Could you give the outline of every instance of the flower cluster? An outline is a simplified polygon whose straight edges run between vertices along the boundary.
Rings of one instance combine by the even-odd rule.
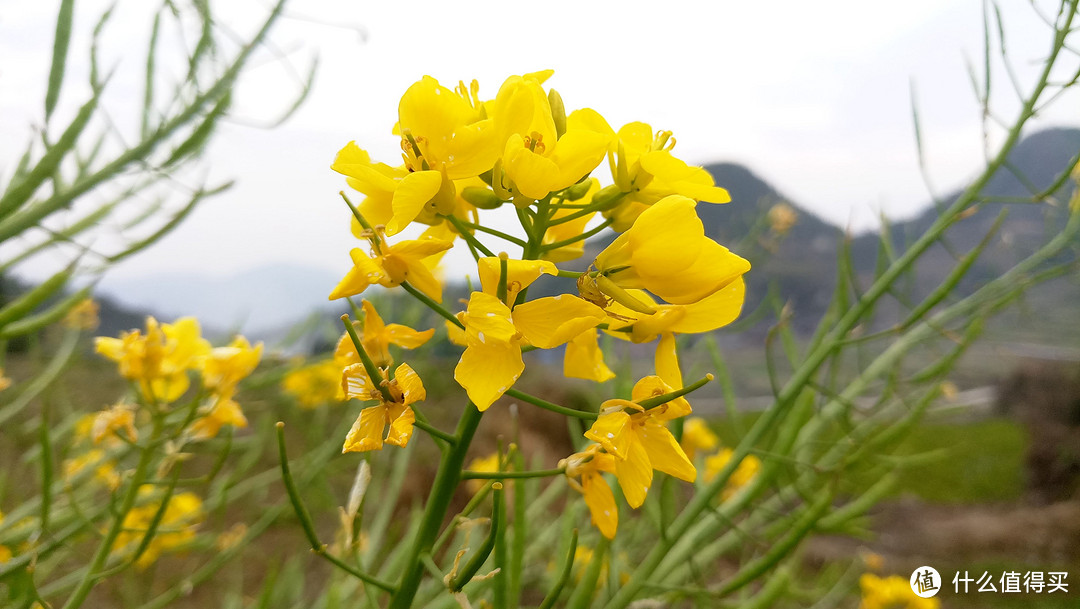
[[[749,263],[709,237],[696,209],[699,202],[726,203],[731,199],[706,171],[674,156],[674,135],[637,121],[614,129],[600,113],[588,107],[567,112],[561,94],[546,86],[551,70],[507,77],[492,98],[482,98],[477,82],[448,89],[431,76],[420,79],[402,95],[393,132],[401,141],[401,165],[380,164],[352,141],[342,148],[331,166],[364,198],[352,208],[352,233],[366,245],[351,250],[352,267],[330,294],[331,299],[351,297],[375,285],[405,290],[446,318],[450,341],[464,348],[453,376],[481,413],[508,393],[521,397],[513,387],[525,370],[524,351],[564,348],[563,374],[602,383],[614,377],[599,346],[600,332],[639,344],[657,341],[656,374],[639,380],[628,399],[606,400],[585,437],[594,443],[563,461],[562,468],[584,494],[595,523],[608,538],[614,535],[618,517],[613,494],[602,474],[614,474],[631,508],[643,504],[655,470],[692,482],[698,472],[666,423],[691,413],[678,364],[675,335],[708,332],[733,321],[741,312]],[[341,370],[344,395],[377,403],[363,410],[346,441],[344,451],[379,449],[386,442],[404,446],[422,420],[416,406],[426,395],[415,370],[403,363],[391,374],[389,343],[413,349],[432,335],[385,324],[365,301],[362,324],[343,336],[333,363]],[[472,290],[460,311],[444,308],[439,263],[448,250],[462,243],[476,260],[479,289]],[[562,266],[586,256],[586,240],[610,227],[615,237],[574,271]],[[556,294],[530,297],[529,288],[544,276],[576,278]],[[505,206],[517,215],[521,230],[507,231],[493,225],[490,211]],[[602,165],[609,171],[609,186],[593,173]],[[424,228],[405,240],[399,236],[418,223]]]
[[[166,406],[181,398],[191,386],[189,372],[197,372],[201,379],[199,397],[207,399],[199,415],[189,430],[194,439],[204,439],[216,436],[224,424],[243,428],[247,421],[234,397],[239,382],[253,372],[260,360],[263,348],[261,343],[252,346],[246,338],[237,335],[227,346],[214,348],[202,337],[199,323],[193,318],[182,318],[171,324],[161,324],[152,317],[147,317],[145,334],[136,329],[122,334],[119,338],[99,337],[94,341],[97,352],[118,363],[120,374],[134,382],[144,403],[155,408]],[[93,439],[97,444],[107,435],[124,432],[134,441],[134,407],[116,406],[99,414],[94,423]]]

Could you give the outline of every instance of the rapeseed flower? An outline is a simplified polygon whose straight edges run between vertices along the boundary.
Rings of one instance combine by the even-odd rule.
[[[361,306],[364,313],[363,323],[353,322],[363,347],[377,367],[388,367],[394,362],[389,352],[389,345],[393,344],[408,349],[414,349],[426,343],[434,334],[434,328],[421,332],[400,324],[386,324],[370,302],[364,299]],[[334,355],[335,361],[343,367],[360,362],[360,358],[347,331],[339,339]]]
[[[729,285],[750,269],[750,263],[704,235],[703,224],[697,215],[695,201],[683,196],[668,196],[648,208],[628,230],[617,237],[593,262],[597,271],[581,278],[591,277],[595,288],[619,301],[619,290],[643,288],[672,304],[691,304],[702,300]]]
[[[371,450],[381,450],[384,442],[383,433],[389,425],[385,438],[385,442],[405,448],[412,434],[415,417],[411,405],[426,399],[426,392],[420,378],[411,367],[403,363],[395,370],[393,379],[387,379],[385,370],[381,370],[384,378],[379,381],[389,394],[390,401],[368,375],[362,364],[352,364],[342,372],[342,387],[347,397],[363,400],[377,400],[380,404],[363,409],[346,437],[342,452],[359,452]]]
[[[333,402],[341,402],[347,400],[341,382],[342,369],[345,365],[331,359],[303,366],[289,372],[285,377],[282,384],[284,391],[294,397],[302,408],[311,409]]]
[[[152,317],[147,317],[145,336],[138,330],[122,333],[121,338],[101,337],[95,338],[95,348],[97,352],[118,363],[120,375],[137,382],[144,398],[151,401],[173,402],[185,393],[190,384],[187,371],[198,367],[203,359],[211,350],[209,342],[202,338],[198,321],[191,317],[182,318],[171,324],[160,324]]]
[[[650,398],[670,393],[674,390],[658,376],[649,376],[638,381],[632,389],[632,400],[618,399],[608,400],[601,405],[601,415],[586,433],[585,437],[600,444],[606,452],[615,457],[615,473],[629,505],[635,509],[642,504],[651,485],[654,469],[689,482],[696,480],[696,469],[665,425],[666,421],[684,416],[692,412],[689,404],[682,396],[647,410],[638,403]],[[626,410],[634,411],[631,415]]]
[[[618,509],[610,487],[601,474],[605,472],[616,473],[616,461],[614,456],[603,451],[603,447],[598,444],[591,444],[584,450],[561,461],[558,467],[563,468],[570,484],[583,495],[593,523],[606,538],[613,539],[616,533],[618,522]]]
[[[860,576],[860,587],[862,595],[862,601],[858,609],[938,609],[940,605],[940,600],[936,598],[921,598],[913,592],[907,579],[894,575],[883,578],[873,574],[867,573]]]
[[[395,287],[406,282],[440,303],[442,299],[442,286],[425,263],[426,259],[441,254],[452,247],[452,241],[430,238],[402,241],[389,246],[384,240],[372,235],[370,239],[373,248],[370,254],[359,248],[352,249],[350,253],[354,266],[331,292],[329,299],[334,300],[362,293],[370,286],[378,284],[387,287]]]

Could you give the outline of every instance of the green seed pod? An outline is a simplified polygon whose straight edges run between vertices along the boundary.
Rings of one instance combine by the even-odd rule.
[[[462,198],[469,203],[480,209],[495,209],[501,206],[504,202],[490,189],[479,187],[465,187],[461,194]]]
[[[588,178],[566,189],[565,194],[566,200],[573,201],[579,200],[587,194],[593,183],[594,182]]]
[[[645,314],[651,315],[656,313],[656,309],[649,304],[641,301],[617,285],[608,277],[601,275],[596,278],[596,284],[599,290],[619,303],[634,311]]]
[[[597,206],[599,211],[605,211],[611,209],[620,202],[626,193],[621,190],[617,185],[609,185],[596,193],[591,200],[592,204]]]

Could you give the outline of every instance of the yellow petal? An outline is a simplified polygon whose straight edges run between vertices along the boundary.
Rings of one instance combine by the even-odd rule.
[[[392,201],[393,215],[386,227],[386,235],[391,236],[397,234],[412,222],[420,213],[424,207],[440,189],[444,176],[438,171],[418,171],[409,174],[397,184]]]
[[[406,446],[414,431],[415,414],[411,406],[395,404],[388,407],[388,411],[391,422],[385,441],[387,443],[402,447]]]
[[[653,175],[658,179],[672,186],[677,194],[700,200],[715,203],[728,203],[731,199],[726,189],[715,187],[713,178],[705,169],[688,165],[683,161],[675,157],[667,150],[658,150],[643,154],[639,160],[642,169]]]
[[[603,382],[614,378],[615,374],[607,367],[603,359],[603,354],[599,347],[598,340],[598,332],[594,329],[590,329],[573,338],[567,345],[564,357],[564,375],[573,378],[580,378],[597,382]]]
[[[615,473],[628,504],[635,509],[642,505],[650,488],[653,476],[653,469],[646,450],[638,439],[634,438],[628,445],[627,455],[625,459],[616,459]]]
[[[508,259],[507,264],[507,299],[511,304],[515,301],[518,293],[529,286],[543,274],[554,276],[558,274],[558,269],[552,262],[539,260],[524,260]],[[501,273],[501,266],[500,259],[496,257],[485,257],[478,260],[478,272],[483,292],[492,296],[496,295]]]
[[[418,331],[403,325],[397,324],[390,324],[386,326],[386,330],[390,343],[404,348],[411,349],[421,346],[433,337],[434,329],[429,329],[425,331]]]
[[[570,185],[558,186],[564,182],[559,166],[551,159],[528,149],[521,135],[513,135],[508,141],[504,150],[503,157],[504,167],[507,177],[512,180],[518,192],[534,199],[540,199],[546,196],[551,192]]]
[[[379,399],[381,394],[368,375],[362,363],[356,363],[348,366],[341,371],[341,385],[346,399],[374,400]]]
[[[363,409],[348,433],[343,446],[342,452],[360,452],[372,450],[381,450],[383,443],[383,432],[386,423],[387,407],[381,404]]]
[[[394,377],[399,389],[402,393],[405,406],[409,405],[426,399],[426,391],[418,374],[407,364],[403,363],[396,368]]]
[[[696,470],[672,434],[663,424],[648,417],[645,422],[638,430],[638,438],[648,455],[652,468],[689,482],[693,482],[696,478]]]
[[[574,184],[597,167],[602,160],[607,151],[608,141],[602,134],[587,130],[568,130],[560,139],[549,157],[559,169],[559,181],[552,186],[551,191],[561,190]]]
[[[573,111],[567,117],[567,131],[586,130],[591,131],[599,134],[603,136],[608,144],[608,149],[614,153],[617,146],[618,136],[607,121],[596,111],[590,108],[584,108]]]
[[[383,269],[362,250],[355,247],[350,253],[354,266],[338,284],[330,294],[329,299],[333,300],[362,293],[367,287],[380,281],[385,275]]]
[[[518,331],[512,322],[510,309],[494,296],[483,292],[473,292],[470,298],[464,318],[466,329],[468,345],[483,344],[508,344],[517,336]]]
[[[670,331],[681,333],[694,333],[707,332],[725,326],[738,318],[745,300],[745,280],[740,276],[725,287],[697,303],[681,306],[684,313],[681,318],[670,326]]]
[[[613,539],[616,533],[618,522],[618,509],[612,492],[607,483],[599,473],[590,472],[582,475],[582,487],[585,501],[590,511],[592,522],[606,538]]]
[[[520,348],[514,343],[489,341],[485,343],[471,343],[464,353],[455,369],[455,379],[466,391],[470,399],[480,411],[484,411],[515,383],[524,369]]]
[[[658,376],[646,376],[637,382],[632,391],[632,401],[638,403],[649,398],[657,397],[674,391],[675,389],[666,383]],[[653,408],[648,411],[651,417],[661,420],[669,420],[691,414],[691,406],[685,397],[678,397],[664,404]]]
[[[664,333],[658,343],[655,356],[655,366],[657,374],[665,383],[674,389],[680,389],[684,386],[676,349],[676,343],[673,333]]]
[[[598,443],[609,453],[615,455],[618,460],[627,458],[632,437],[631,420],[630,415],[622,411],[618,411],[600,416],[584,434],[586,438]]]
[[[565,294],[537,299],[521,304],[514,308],[512,315],[514,325],[532,345],[542,349],[551,349],[563,344],[590,328],[594,327],[606,319],[606,315],[601,308],[579,297]]]

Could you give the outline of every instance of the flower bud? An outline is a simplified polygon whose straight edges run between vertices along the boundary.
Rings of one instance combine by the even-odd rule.
[[[474,206],[481,209],[495,209],[502,205],[503,201],[490,189],[478,187],[465,187],[461,194],[463,199]]]
[[[589,179],[585,179],[580,182],[568,188],[565,192],[565,199],[569,201],[575,201],[579,200],[586,195],[592,186],[593,180]]]
[[[561,138],[566,133],[567,127],[565,107],[560,94],[555,89],[551,89],[548,95],[548,99],[552,117],[555,125],[557,137]]]

